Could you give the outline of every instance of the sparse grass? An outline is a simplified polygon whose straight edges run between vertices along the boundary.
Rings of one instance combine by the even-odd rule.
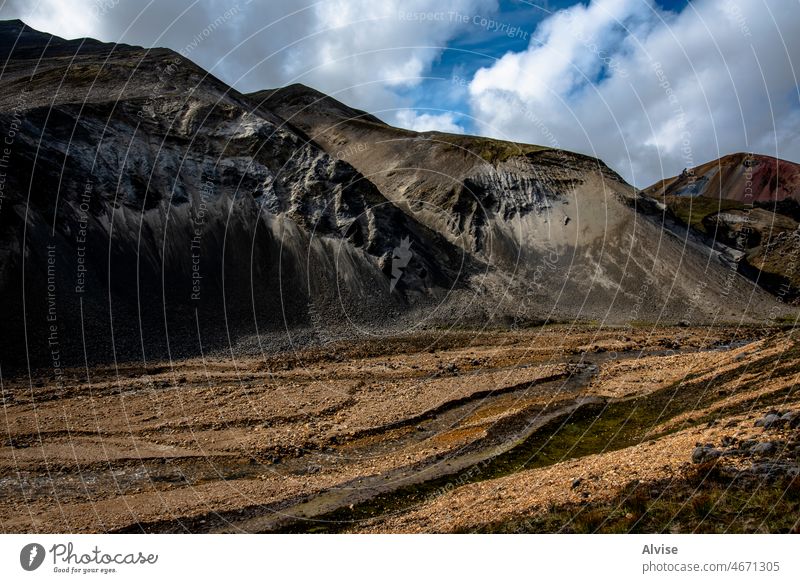
[[[700,196],[696,197],[669,197],[667,201],[667,206],[676,218],[682,222],[703,233],[708,234],[703,221],[706,217],[720,211],[727,210],[740,210],[744,208],[743,203],[735,200],[726,199],[710,198]]]
[[[548,147],[504,141],[489,138],[433,132],[430,136],[432,140],[449,144],[456,149],[465,150],[480,157],[490,163],[501,162],[515,156],[521,156],[550,149]]]
[[[786,314],[787,315],[780,315],[773,318],[773,323],[777,326],[783,328],[787,327],[792,328],[794,327],[798,320],[798,316]]]
[[[658,326],[656,322],[645,320],[633,320],[629,323],[630,327],[638,329],[641,328],[654,328]]]
[[[118,79],[120,75],[130,76],[135,69],[135,64],[116,61],[105,63],[83,62],[79,61],[71,64],[66,63],[62,66],[57,66],[36,71],[31,82],[38,83],[72,83],[80,86]]]
[[[800,533],[800,478],[788,478],[767,482],[751,477],[731,477],[714,468],[704,465],[695,468],[687,478],[650,484],[631,483],[620,494],[607,501],[582,504],[567,504],[537,515],[485,526],[479,532],[502,533],[548,533],[555,532],[578,533],[596,532],[603,533],[655,533],[659,532],[746,533],[764,532],[777,533]]]

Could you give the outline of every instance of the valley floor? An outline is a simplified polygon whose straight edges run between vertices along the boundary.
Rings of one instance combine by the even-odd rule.
[[[800,366],[800,345],[791,331],[725,327],[604,329],[551,326],[504,332],[432,331],[410,336],[329,346],[262,358],[211,357],[150,365],[121,365],[68,371],[61,383],[46,375],[2,380],[4,434],[0,440],[0,531],[10,532],[798,532],[800,525],[800,393],[796,388]]]

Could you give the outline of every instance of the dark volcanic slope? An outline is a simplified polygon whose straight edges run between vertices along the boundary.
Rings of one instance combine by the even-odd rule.
[[[560,151],[477,138],[398,130],[320,94],[292,86],[285,95],[244,96],[172,51],[56,38],[11,20],[0,24],[0,51],[5,64],[0,77],[0,122],[7,147],[3,152],[0,209],[0,301],[3,307],[2,366],[31,362],[59,368],[63,362],[81,362],[85,351],[91,359],[145,359],[192,354],[232,342],[255,349],[363,332],[403,330],[420,323],[475,325],[556,317],[619,321],[735,318],[743,312],[760,318],[772,304],[722,267],[636,215],[634,191],[600,161]],[[718,294],[728,289],[724,312],[718,313]],[[245,341],[258,331],[259,343]],[[658,285],[643,285],[651,275]]]
[[[0,299],[3,305],[4,361],[24,359],[26,342],[34,355],[47,353],[52,317],[59,349],[72,353],[82,350],[82,327],[89,355],[110,359],[112,343],[125,357],[166,355],[168,335],[172,354],[199,350],[198,333],[209,346],[259,330],[263,332],[312,326],[314,317],[334,330],[336,322],[369,322],[402,309],[434,303],[458,282],[458,271],[474,268],[458,249],[399,210],[347,163],[337,160],[282,125],[282,121],[173,52],[59,39],[35,32],[16,20],[0,26],[0,43],[9,59],[0,81],[0,125],[14,138],[6,159],[0,224]],[[408,240],[415,254],[392,294],[388,288],[397,231]],[[22,51],[8,53],[18,35],[24,41]]]
[[[738,153],[684,171],[681,175],[661,181],[642,191],[642,195],[657,201],[675,221],[704,240],[708,244],[738,258],[738,270],[786,301],[796,303],[800,295],[800,241],[797,230],[800,223],[800,165],[768,156]]]

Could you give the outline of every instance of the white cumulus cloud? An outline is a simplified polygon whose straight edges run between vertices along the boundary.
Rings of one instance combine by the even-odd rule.
[[[468,81],[468,93],[461,84],[444,83],[435,86],[448,94],[420,94],[420,87],[453,39],[476,33],[475,15],[494,15],[501,21],[497,0],[275,0],[262,2],[239,0],[71,0],[7,0],[0,4],[0,18],[22,18],[34,27],[68,37],[85,36],[146,46],[191,47],[188,56],[238,89],[248,91],[302,82],[395,124],[414,129],[460,132],[466,116],[425,108],[464,100],[479,134],[572,149],[600,157],[637,186],[646,186],[660,178],[731,152],[750,150],[800,162],[800,96],[795,63],[800,62],[800,4],[795,0],[694,0],[678,12],[664,11],[652,0],[593,0],[554,12],[537,26],[526,49],[506,53],[471,75],[467,55],[452,71]]]
[[[456,117],[453,113],[447,112],[439,114],[419,113],[412,110],[403,110],[396,113],[395,118],[397,124],[404,128],[419,132],[432,131],[437,131],[449,133],[464,133],[463,129],[457,122]]]
[[[499,137],[541,143],[542,133],[555,136],[559,146],[599,156],[639,187],[730,152],[751,150],[800,161],[800,106],[794,64],[800,62],[800,3],[726,0],[696,0],[677,14],[661,10],[650,0],[594,0],[588,5],[579,4],[550,16],[537,29],[526,51],[508,53],[491,65],[477,71],[470,85],[471,107],[483,133]]]

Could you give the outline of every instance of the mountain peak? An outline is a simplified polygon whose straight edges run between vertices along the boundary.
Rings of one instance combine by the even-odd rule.
[[[251,98],[258,101],[272,111],[291,109],[303,115],[313,114],[326,115],[349,120],[356,120],[386,126],[385,122],[370,113],[351,107],[332,97],[315,89],[300,83],[295,83],[283,87],[258,91],[247,95]]]
[[[71,39],[67,39],[35,29],[20,19],[0,20],[0,58],[6,61],[12,58],[12,50],[14,60],[24,60],[81,55],[90,55],[119,50],[141,49],[122,43],[108,43],[87,37]]]

